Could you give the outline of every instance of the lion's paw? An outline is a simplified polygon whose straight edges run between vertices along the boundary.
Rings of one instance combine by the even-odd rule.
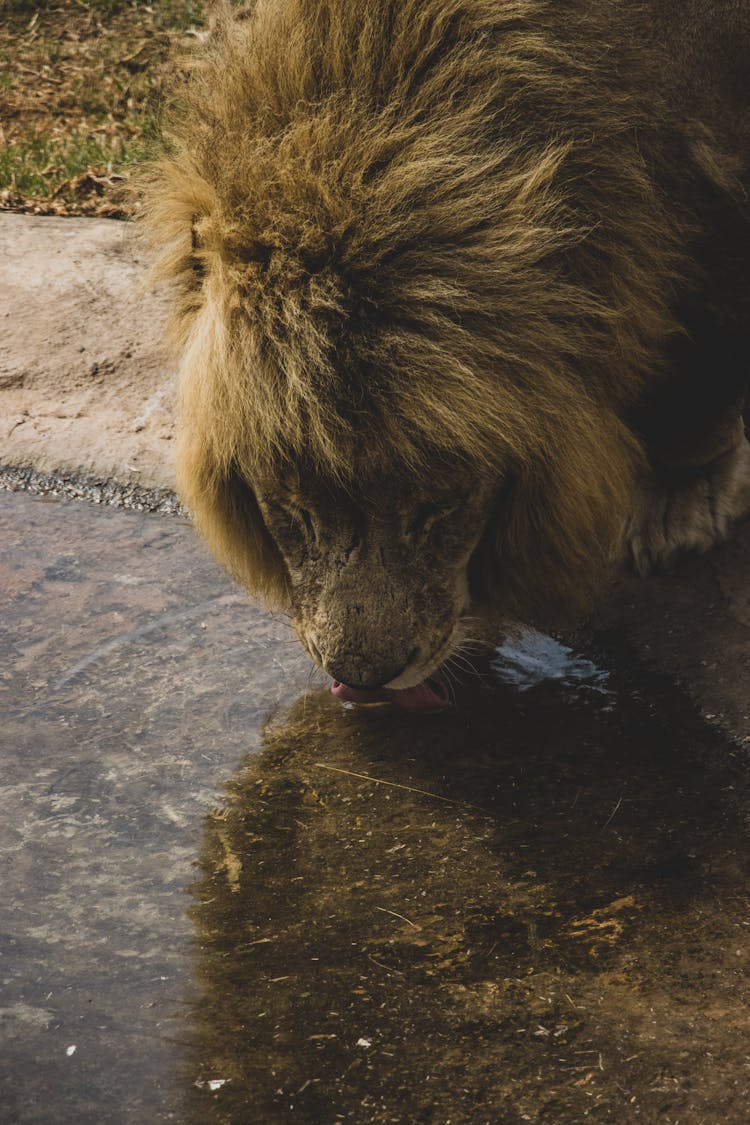
[[[625,534],[627,552],[635,570],[644,576],[656,569],[668,569],[685,552],[704,553],[727,536],[735,524],[750,512],[750,446],[743,432],[737,445],[702,468],[673,475],[671,482],[653,479],[642,493],[637,509],[629,521]]]

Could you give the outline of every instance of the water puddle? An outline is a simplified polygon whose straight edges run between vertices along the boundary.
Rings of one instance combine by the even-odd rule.
[[[615,638],[580,653],[537,633],[517,637],[499,648],[490,676],[466,677],[451,712],[420,717],[387,707],[347,710],[316,684],[286,625],[251,606],[219,574],[184,522],[147,515],[0,494],[0,571],[4,601],[0,640],[3,877],[0,1119],[17,1122],[368,1122],[523,1122],[747,1120],[750,1110],[747,782],[743,754],[702,722],[676,686],[645,673]]]

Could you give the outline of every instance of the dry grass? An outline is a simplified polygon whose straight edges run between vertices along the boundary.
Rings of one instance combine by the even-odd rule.
[[[129,166],[151,154],[156,143],[160,110],[167,85],[174,77],[180,55],[202,32],[205,8],[200,0],[157,0],[149,5],[117,0],[60,0],[38,3],[27,0],[4,0],[0,22],[0,209],[46,214],[94,214],[125,218],[136,206],[125,190]]]

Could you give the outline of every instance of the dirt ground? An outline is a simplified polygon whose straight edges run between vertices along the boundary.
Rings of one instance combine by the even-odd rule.
[[[196,0],[154,0],[150,5],[121,0],[5,0],[0,7],[0,210],[22,211],[34,214],[126,216],[137,210],[137,197],[127,189],[131,167],[153,154],[160,127],[160,118],[169,92],[176,84],[191,50],[204,34],[204,17],[213,5]]]

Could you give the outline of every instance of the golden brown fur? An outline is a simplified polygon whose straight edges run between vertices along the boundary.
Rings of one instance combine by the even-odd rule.
[[[175,328],[183,354],[178,468],[182,493],[216,553],[249,588],[280,604],[293,602],[289,562],[259,509],[258,482],[283,481],[284,503],[310,483],[368,503],[397,479],[424,495],[456,467],[488,498],[469,567],[473,600],[505,613],[543,619],[586,604],[620,547],[622,527],[635,517],[682,397],[679,369],[688,369],[684,428],[697,416],[713,424],[706,401],[736,404],[743,394],[748,298],[741,259],[748,245],[746,204],[748,117],[737,82],[723,90],[705,60],[692,105],[688,97],[686,11],[699,35],[725,21],[727,36],[750,59],[750,23],[729,5],[525,0],[260,0],[241,20],[224,14],[191,79],[165,156],[151,178],[147,210],[162,251],[160,273],[181,283]],[[716,337],[731,341],[711,371],[694,359],[693,344],[714,359]]]

